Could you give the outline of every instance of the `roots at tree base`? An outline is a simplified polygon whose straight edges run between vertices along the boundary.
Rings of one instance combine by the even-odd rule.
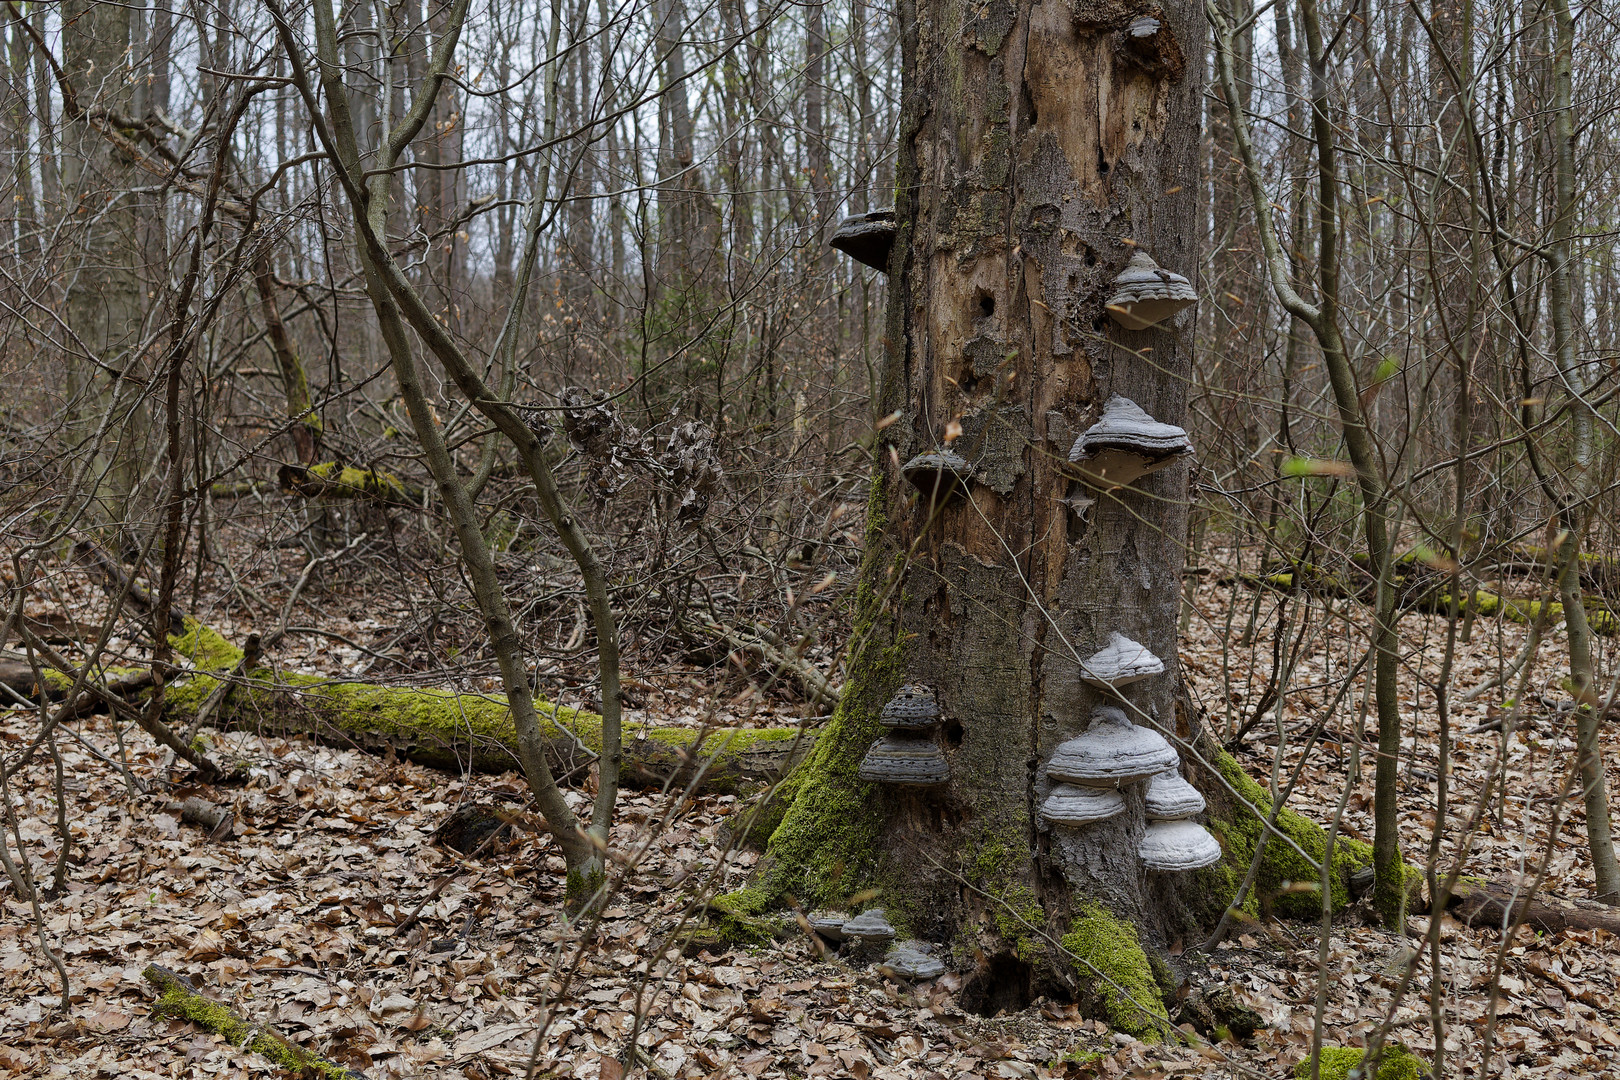
[[[855,683],[811,754],[772,795],[783,809],[764,808],[753,826],[740,822],[757,839],[763,822],[773,822],[765,856],[748,887],[716,899],[709,929],[737,944],[756,944],[770,926],[769,913],[787,906],[844,908],[852,895],[869,897],[853,906],[883,906],[902,936],[929,937],[930,916],[896,889],[898,881],[878,851],[891,797],[855,777],[864,736],[851,726],[876,728],[874,710],[863,723],[850,713]],[[1148,1038],[1167,1031],[1165,994],[1175,989],[1156,942],[1144,942],[1136,926],[1078,891],[1072,911],[1047,913],[1029,887],[1009,880],[1003,869],[1018,861],[1012,840],[979,845],[976,864],[951,869],[988,897],[980,924],[954,943],[953,967],[971,974],[978,954],[1016,958],[1040,983],[1077,987],[1090,1012],[1120,1030]],[[1208,826],[1225,848],[1222,863],[1183,876],[1176,889],[1201,899],[1193,910],[1210,927],[1234,898],[1264,831],[1263,819],[1232,798],[1223,784],[1193,768],[1190,777],[1209,799]],[[1319,873],[1287,844],[1274,837],[1266,845],[1256,882],[1242,908],[1248,916],[1320,917]],[[1351,901],[1349,879],[1356,870],[1371,865],[1371,845],[1342,834],[1335,838],[1331,875],[1333,909],[1341,909]],[[1203,739],[1199,751],[1240,795],[1266,817],[1272,808],[1268,792],[1211,740]],[[1303,815],[1284,808],[1275,826],[1319,863],[1326,849],[1326,830]],[[1104,978],[1064,954],[1065,949],[1091,964]],[[1411,886],[1420,885],[1420,871],[1408,865]]]

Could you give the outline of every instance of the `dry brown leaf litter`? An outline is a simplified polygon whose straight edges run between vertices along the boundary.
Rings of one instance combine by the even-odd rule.
[[[429,844],[429,833],[461,802],[520,798],[516,778],[466,780],[309,743],[232,734],[224,741],[255,768],[246,787],[212,792],[237,807],[236,834],[215,843],[162,809],[173,795],[130,797],[118,772],[71,739],[63,741],[76,851],[67,894],[45,904],[48,937],[68,965],[74,998],[70,1017],[58,1012],[56,976],[39,951],[29,907],[7,894],[0,932],[0,1068],[18,1075],[235,1076],[276,1071],[268,1062],[173,1021],[153,1019],[140,969],[154,961],[186,974],[241,1013],[374,1076],[523,1074],[541,1017],[550,1014],[540,1070],[593,1079],[622,1048],[653,949],[714,866],[733,798],[700,798],[658,832],[668,802],[648,793],[626,795],[614,841],[626,851],[651,838],[646,855],[589,939],[576,978],[561,984],[582,930],[561,919],[561,859],[545,839],[527,834],[469,863]],[[1211,959],[1203,977],[1232,986],[1269,1021],[1250,1046],[1172,1048],[1127,1041],[1052,1001],[989,1020],[956,1009],[950,978],[917,989],[816,957],[807,943],[659,961],[642,1003],[645,1071],[663,1076],[1037,1077],[1081,1072],[1047,1064],[1073,1050],[1103,1050],[1095,1075],[1287,1075],[1308,1047],[1317,981],[1315,927],[1285,922],[1251,927]],[[1593,931],[1515,940],[1499,983],[1493,1076],[1606,1076],[1620,1041],[1614,998],[1620,967],[1613,937]],[[1544,857],[1549,803],[1568,764],[1570,731],[1557,710],[1561,639],[1552,634],[1532,667],[1526,726],[1507,758],[1508,799],[1474,846],[1467,872],[1511,879]],[[1357,1042],[1389,1008],[1410,942],[1347,917],[1336,924],[1328,955],[1327,1041]],[[1250,694],[1266,681],[1270,656],[1264,612],[1253,650],[1222,649],[1225,610],[1250,604],[1253,595],[1204,582],[1195,590],[1182,667],[1217,726],[1233,685]],[[1402,825],[1408,858],[1421,858],[1432,822],[1435,721],[1432,690],[1444,621],[1409,615],[1403,683],[1416,729]],[[1477,1069],[1498,935],[1447,922],[1443,928],[1444,1005],[1453,1075]],[[1312,724],[1332,693],[1315,687],[1354,661],[1356,641],[1320,633],[1303,653],[1282,713],[1286,726]],[[55,855],[50,769],[40,762],[16,778],[12,803],[38,874]],[[1349,707],[1329,725],[1340,738],[1314,751],[1291,803],[1322,820],[1343,783]],[[1460,735],[1454,755],[1451,845],[1500,744],[1497,732]],[[1569,802],[1554,847],[1550,891],[1575,898],[1591,891],[1578,801]],[[1471,685],[1517,651],[1525,628],[1482,622],[1457,658],[1458,685]],[[1394,1011],[1392,1036],[1427,1057],[1433,1051],[1425,967]],[[1370,837],[1370,757],[1346,818],[1347,832]],[[1275,726],[1257,727],[1245,761],[1263,779],[1279,740]],[[1452,730],[1460,733],[1489,719],[1500,691],[1456,711]],[[457,873],[403,939],[393,930],[450,870]],[[7,712],[0,735],[10,749],[30,736],[32,716]],[[109,755],[117,753],[106,717],[81,724],[82,737]],[[160,761],[137,735],[130,740],[135,771],[150,777]],[[724,890],[741,882],[755,856],[742,852],[721,869]],[[1604,732],[1612,779],[1619,746]]]

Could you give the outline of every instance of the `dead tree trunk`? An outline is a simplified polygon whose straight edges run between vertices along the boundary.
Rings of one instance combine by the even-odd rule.
[[[1050,828],[1039,811],[1055,785],[1046,768],[1057,746],[1085,732],[1096,708],[1112,703],[1169,740],[1186,766],[1195,758],[1188,716],[1178,711],[1176,636],[1189,467],[1185,456],[1121,489],[1066,476],[1070,449],[1118,394],[1166,425],[1181,424],[1192,362],[1189,315],[1130,331],[1131,312],[1112,307],[1117,277],[1140,252],[1170,271],[1195,275],[1199,226],[1195,218],[1205,22],[1198,4],[1075,1],[977,6],[910,0],[901,6],[905,86],[882,410],[899,418],[881,433],[849,678],[837,713],[793,783],[796,795],[754,886],[726,902],[744,911],[782,900],[833,905],[873,888],[900,931],[940,943],[969,978],[965,1001],[986,1007],[1015,1006],[1054,988],[1096,994],[1102,1010],[1121,1027],[1152,1028],[1163,1014],[1143,945],[1168,945],[1220,910],[1232,890],[1225,866],[1179,874],[1147,870],[1137,855],[1146,824],[1141,783],[1123,785],[1124,812],[1080,831]],[[932,791],[864,781],[859,774],[887,701],[904,682],[932,686],[944,717],[934,737],[949,763],[950,781]],[[1114,693],[1094,686],[1092,657],[1122,633],[1163,662],[1163,671]],[[964,498],[919,496],[901,462],[948,446],[972,468]]]

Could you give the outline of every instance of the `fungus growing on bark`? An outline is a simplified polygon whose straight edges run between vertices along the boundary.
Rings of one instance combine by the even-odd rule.
[[[1111,788],[1140,781],[1178,765],[1179,757],[1162,736],[1152,730],[1132,724],[1121,709],[1110,706],[1101,706],[1093,711],[1091,724],[1086,733],[1062,743],[1054,753],[1048,765],[1048,773],[1051,777],[1087,787]]]
[[[1083,481],[1096,487],[1111,488],[1128,485],[1143,476],[1167,467],[1181,457],[1192,452],[1193,447],[1184,428],[1156,421],[1133,401],[1120,395],[1114,395],[1108,401],[1099,420],[1077,438],[1069,454],[1070,471]]]
[[[1106,305],[1109,314],[1121,327],[1131,330],[1142,330],[1167,320],[1197,301],[1197,294],[1186,277],[1162,268],[1144,251],[1137,250],[1114,282],[1114,290]]]
[[[1142,864],[1150,870],[1169,871],[1188,871],[1212,865],[1222,858],[1222,849],[1214,837],[1200,825],[1188,820],[1156,821],[1149,824],[1139,845],[1138,852]]]
[[[829,245],[863,264],[887,273],[890,253],[897,235],[897,221],[894,209],[880,209],[869,213],[853,215],[845,218],[829,240]]]
[[[920,731],[929,729],[938,723],[940,716],[939,706],[932,690],[926,687],[906,684],[886,703],[881,712],[880,721],[884,726],[899,730]]]
[[[902,469],[904,477],[925,496],[947,502],[966,493],[972,470],[971,465],[959,455],[949,450],[939,450],[918,454],[906,462]]]
[[[1057,784],[1041,806],[1040,817],[1052,825],[1074,827],[1108,819],[1124,812],[1124,800],[1117,790],[1082,786],[1066,783]]]
[[[849,918],[843,913],[828,911],[818,911],[810,913],[805,919],[812,931],[831,942],[840,942],[846,939],[843,928]]]
[[[884,908],[872,908],[855,917],[848,920],[843,924],[842,931],[846,939],[852,940],[868,948],[880,948],[886,945],[896,937],[896,929],[887,921]]]
[[[1113,632],[1110,636],[1109,644],[1083,661],[1081,665],[1081,678],[1089,684],[1100,688],[1114,690],[1164,672],[1164,664],[1144,646],[1119,632]]]
[[[1170,821],[1188,818],[1202,811],[1207,803],[1200,792],[1174,769],[1153,775],[1150,779],[1145,792],[1145,809],[1149,820]]]
[[[931,946],[917,941],[905,941],[894,945],[885,955],[881,966],[896,976],[914,981],[931,979],[943,974],[946,969],[944,962],[928,954]]]
[[[949,778],[949,767],[943,751],[930,739],[890,735],[873,742],[859,768],[858,775],[861,780],[908,786],[928,786],[945,783]]]

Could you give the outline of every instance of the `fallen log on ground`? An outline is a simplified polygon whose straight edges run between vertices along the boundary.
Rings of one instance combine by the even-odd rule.
[[[158,1015],[189,1021],[204,1030],[220,1036],[230,1044],[257,1052],[280,1067],[302,1076],[312,1076],[327,1080],[366,1080],[365,1074],[327,1060],[303,1048],[277,1033],[265,1024],[246,1021],[224,1005],[200,993],[181,975],[157,965],[149,965],[142,974],[160,993],[154,1009]]]
[[[171,610],[172,625],[183,625],[184,633],[169,635],[174,652],[194,665],[165,687],[164,719],[184,732],[200,712],[212,726],[281,734],[303,734],[329,744],[395,754],[428,767],[498,773],[518,768],[517,735],[504,696],[340,681],[318,676],[275,672],[244,663],[245,652],[177,608]],[[814,748],[814,734],[802,728],[707,729],[626,725],[622,745],[621,783],[634,786],[682,788],[696,780],[699,791],[724,794],[778,782]],[[536,701],[544,747],[559,783],[583,783],[601,750],[601,717],[592,713]],[[85,542],[76,546],[76,555],[91,564],[142,614],[151,611],[152,601],[98,546]],[[236,688],[230,693],[220,692],[226,679]]]
[[[341,681],[318,676],[275,672],[261,667],[236,681],[236,691],[221,699],[215,693],[223,678],[241,663],[243,653],[215,632],[188,619],[185,633],[173,639],[176,653],[193,661],[195,669],[166,687],[165,717],[179,728],[213,697],[217,702],[212,726],[280,734],[305,734],[329,744],[393,753],[419,764],[458,771],[503,772],[517,769],[517,734],[503,696]],[[795,728],[701,730],[683,727],[641,727],[627,723],[623,743],[623,782],[639,786],[684,786],[700,775],[699,790],[727,794],[779,780],[813,748],[814,734]],[[583,782],[601,749],[601,719],[597,714],[537,701],[543,739],[552,766],[561,782]]]
[[[1459,882],[1449,898],[1448,910],[1454,917],[1470,926],[1499,929],[1520,922],[1540,932],[1554,934],[1569,930],[1602,929],[1620,935],[1620,911],[1607,908],[1600,910],[1552,903],[1526,896],[1509,885],[1491,883]]]
[[[1458,605],[1459,615],[1466,614],[1471,605],[1476,616],[1504,619],[1523,625],[1531,625],[1540,616],[1541,600],[1517,600],[1480,588],[1464,593]],[[1449,613],[1451,598],[1442,582],[1433,582],[1426,588],[1406,588],[1400,604],[1401,609],[1444,615]],[[1620,635],[1620,616],[1608,600],[1593,594],[1584,596],[1589,626],[1593,633],[1604,636]],[[1219,579],[1220,584],[1240,583],[1249,587],[1287,593],[1295,588],[1294,572],[1285,570],[1277,573],[1228,575]],[[1299,585],[1313,594],[1368,601],[1365,593],[1348,589],[1334,576],[1302,571]],[[1547,610],[1548,626],[1557,625],[1563,618],[1563,604],[1553,600]]]
[[[365,499],[392,506],[420,508],[423,502],[423,488],[388,472],[371,468],[364,469],[331,462],[326,462],[307,466],[287,462],[279,467],[277,477],[282,490],[313,499]]]

